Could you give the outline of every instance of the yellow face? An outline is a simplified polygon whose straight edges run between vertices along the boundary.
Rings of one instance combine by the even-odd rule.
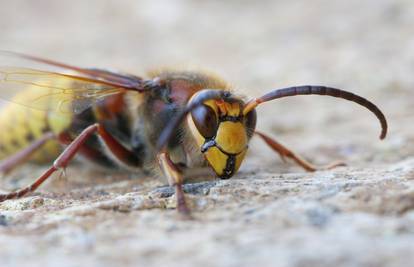
[[[187,119],[190,129],[206,159],[217,175],[223,179],[228,179],[237,172],[246,154],[248,147],[248,143],[254,131],[256,120],[255,109],[244,116],[242,110],[244,105],[242,101],[225,102],[222,100],[208,100],[193,110]]]

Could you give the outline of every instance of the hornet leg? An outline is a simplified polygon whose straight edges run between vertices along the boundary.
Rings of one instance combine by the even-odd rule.
[[[55,135],[51,132],[47,132],[39,139],[33,142],[28,146],[0,162],[0,173],[5,174],[9,173],[11,171],[18,166],[28,160],[31,156],[35,152],[40,148],[49,140],[55,138]]]
[[[293,152],[279,143],[275,140],[268,136],[260,132],[256,131],[255,130],[255,134],[262,138],[266,143],[269,146],[276,152],[278,152],[283,161],[285,161],[285,157],[291,158],[293,160],[300,166],[306,170],[306,171],[313,172],[318,170],[322,170],[331,169],[340,166],[346,166],[345,162],[337,161],[325,166],[319,166],[321,167],[316,166],[297,155]]]
[[[0,202],[9,199],[18,198],[23,196],[29,193],[34,191],[56,171],[60,169],[65,168],[70,161],[75,155],[82,147],[89,137],[96,133],[101,137],[107,147],[117,156],[120,161],[132,163],[134,159],[132,153],[126,149],[120,144],[111,136],[110,136],[102,126],[98,124],[93,124],[85,129],[71,142],[54,162],[52,166],[39,177],[35,182],[28,186],[24,188],[17,191],[6,194],[0,194]]]
[[[182,188],[183,182],[183,176],[181,172],[177,166],[172,161],[169,156],[167,152],[163,151],[158,154],[159,165],[166,176],[170,185],[170,186],[174,186],[177,204],[177,210],[183,215],[187,218],[191,218],[190,214],[190,210],[187,205],[185,200],[185,196]]]
[[[8,199],[19,198],[29,193],[34,191],[45,181],[56,171],[62,168],[65,168],[71,159],[75,156],[76,152],[80,149],[83,144],[91,135],[97,131],[98,125],[96,124],[88,127],[68,146],[66,148],[54,162],[52,166],[30,185],[17,191],[6,194],[0,194],[0,202]]]

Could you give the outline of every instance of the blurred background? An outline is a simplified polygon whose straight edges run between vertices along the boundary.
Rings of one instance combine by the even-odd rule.
[[[192,66],[205,68],[218,74],[233,84],[236,92],[253,98],[275,88],[307,84],[323,85],[345,89],[364,96],[378,105],[389,119],[390,131],[386,141],[379,141],[380,127],[374,116],[356,104],[325,97],[294,97],[263,105],[259,110],[258,127],[307,158],[321,164],[337,159],[346,160],[351,166],[377,168],[405,160],[414,154],[414,133],[412,124],[414,113],[414,0],[351,0],[347,1],[333,0],[296,1],[286,0],[241,1],[137,0],[119,0],[59,1],[47,0],[25,1],[18,0],[10,1],[0,0],[0,49],[27,53],[86,67],[116,69],[143,76],[149,70],[162,66]],[[242,168],[241,173],[289,173],[303,171],[291,164],[284,164],[259,141],[253,140],[250,157]],[[125,259],[126,263],[134,262],[132,256]],[[10,256],[18,252],[10,249]],[[242,266],[235,261],[233,266]]]

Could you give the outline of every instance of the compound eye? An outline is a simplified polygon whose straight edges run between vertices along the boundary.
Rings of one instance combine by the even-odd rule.
[[[216,133],[218,125],[218,122],[216,114],[214,110],[210,107],[206,105],[200,105],[192,110],[191,115],[196,127],[200,133],[204,138],[212,138]]]
[[[249,113],[245,115],[245,125],[247,132],[247,134],[249,138],[253,135],[256,125],[257,118],[256,111],[254,108],[253,110],[249,112]]]

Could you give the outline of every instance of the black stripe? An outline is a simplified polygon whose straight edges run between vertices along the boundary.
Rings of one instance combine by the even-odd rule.
[[[234,155],[228,155],[227,161],[226,162],[226,166],[224,170],[223,169],[223,174],[218,178],[222,179],[228,179],[234,174],[236,162],[236,156]]]
[[[241,122],[243,118],[242,116],[233,116],[225,115],[227,116],[223,116],[219,118],[219,121],[222,122],[226,121],[237,122]]]

